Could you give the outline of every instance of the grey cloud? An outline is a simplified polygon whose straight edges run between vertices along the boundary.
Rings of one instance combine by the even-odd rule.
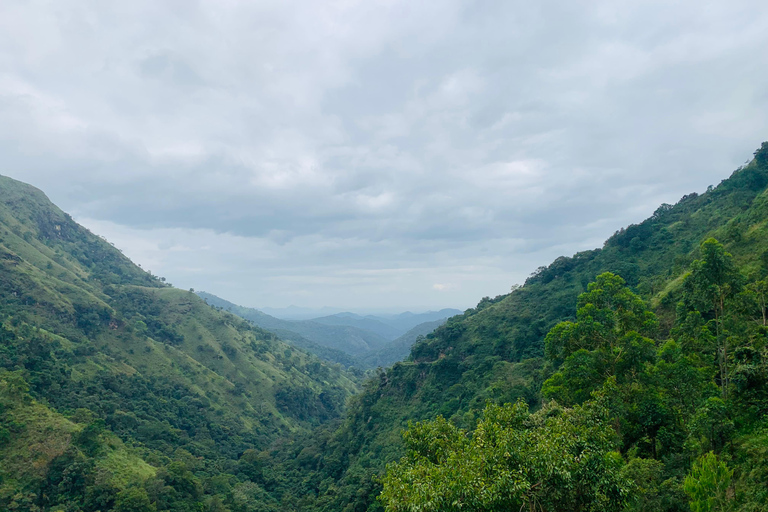
[[[64,208],[116,235],[118,242],[138,247],[135,258],[156,261],[171,280],[200,280],[247,299],[247,290],[259,288],[266,306],[268,294],[313,305],[338,303],[349,294],[386,305],[396,304],[397,291],[426,303],[450,299],[468,304],[524,278],[529,271],[557,256],[597,245],[619,227],[645,218],[660,204],[720,181],[768,137],[768,72],[759,56],[768,51],[768,15],[758,0],[686,2],[404,2],[136,2],[112,4],[67,0],[53,8],[6,2],[0,10],[0,172],[39,186]],[[416,269],[408,280],[396,278],[376,270]],[[196,236],[203,236],[212,248],[188,250]],[[184,243],[159,243],[158,237],[174,235]],[[249,253],[236,255],[226,242]],[[254,271],[253,253],[262,254]]]

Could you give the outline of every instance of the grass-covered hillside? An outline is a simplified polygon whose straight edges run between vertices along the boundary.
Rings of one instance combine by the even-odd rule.
[[[545,336],[560,322],[576,319],[577,299],[602,272],[616,273],[656,313],[659,322],[653,341],[659,348],[668,340],[680,340],[682,323],[689,317],[682,308],[685,278],[700,257],[700,243],[712,236],[724,244],[744,282],[759,282],[768,272],[768,144],[764,144],[753,161],[704,194],[689,193],[674,205],[661,205],[647,221],[617,231],[601,248],[558,259],[534,273],[522,287],[507,295],[482,299],[476,307],[452,319],[412,347],[409,360],[397,364],[366,383],[363,393],[355,398],[341,427],[296,443],[288,456],[274,451],[273,456],[292,471],[303,470],[302,488],[287,476],[284,489],[308,496],[304,510],[345,511],[379,510],[382,505],[376,501],[385,464],[404,454],[400,434],[410,421],[432,419],[441,414],[458,428],[474,429],[486,402],[513,403],[521,399],[536,409],[542,402],[542,385],[563,363],[545,358]],[[675,489],[682,494],[680,477],[690,470],[693,454],[678,449],[668,455],[679,458],[673,467],[659,466],[659,476],[675,477]],[[699,345],[709,347],[706,354],[688,354],[698,359],[715,388],[719,373],[712,369],[717,359],[712,343]],[[765,340],[749,341],[760,333],[744,327],[731,343],[759,352]],[[767,425],[737,418],[739,414],[733,409],[725,422],[743,421],[741,432],[732,430],[728,439],[735,446],[735,436]],[[686,424],[676,431],[682,444],[691,433]],[[760,320],[759,312],[756,318],[745,314],[739,325],[747,326]],[[701,311],[704,323],[714,318],[712,311]],[[725,457],[744,457],[744,452],[732,452]],[[726,357],[738,357],[731,350]],[[752,453],[761,453],[756,444]]]
[[[340,415],[347,397],[357,389],[354,380],[339,367],[325,363],[233,315],[213,309],[192,292],[175,289],[133,264],[110,244],[86,230],[51,203],[40,190],[0,176],[0,367],[3,389],[26,389],[0,411],[3,462],[0,484],[0,509],[27,510],[26,500],[45,510],[108,510],[107,504],[85,506],[86,491],[96,484],[110,486],[111,498],[137,478],[184,470],[201,490],[167,502],[151,501],[157,510],[169,510],[212,499],[216,492],[204,488],[207,477],[221,472],[221,464],[235,464],[244,452],[263,449],[280,436],[311,427]],[[78,470],[90,484],[61,483],[65,473]],[[91,428],[94,448],[78,446],[79,433]],[[120,458],[129,468],[102,461],[99,457]],[[46,487],[53,484],[75,486],[53,492]]]

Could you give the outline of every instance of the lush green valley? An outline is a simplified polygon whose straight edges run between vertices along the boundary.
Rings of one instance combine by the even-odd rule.
[[[409,358],[364,381],[357,395],[357,377],[300,349],[320,350],[308,340],[293,339],[294,346],[226,311],[210,307],[193,293],[174,289],[130,263],[112,246],[78,226],[36,190],[8,179],[0,179],[0,422],[0,506],[10,510],[101,510],[318,511],[583,510],[684,511],[768,511],[768,330],[766,326],[768,279],[768,143],[764,143],[753,161],[704,194],[689,194],[674,205],[661,205],[651,218],[616,232],[602,248],[556,259],[507,295],[486,299],[427,334],[415,333]]]

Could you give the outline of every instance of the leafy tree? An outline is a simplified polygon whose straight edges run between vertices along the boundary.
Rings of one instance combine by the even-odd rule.
[[[768,324],[768,279],[763,279],[751,283],[746,286],[744,292],[744,299],[746,299],[747,304],[752,306],[750,309],[759,311],[760,315],[759,319],[764,327]]]
[[[689,512],[688,500],[682,488],[681,482],[674,478],[669,478],[665,475],[666,469],[664,463],[658,460],[639,458],[633,458],[622,469],[624,476],[636,486],[636,498],[629,510],[636,512]]]
[[[642,299],[630,291],[621,277],[611,273],[602,273],[595,282],[589,284],[588,291],[579,296],[576,322],[561,322],[550,331],[545,340],[547,356],[555,363],[563,362],[558,370],[543,386],[544,397],[554,398],[567,404],[581,403],[588,399],[591,392],[599,388],[608,377],[616,376],[619,383],[632,378],[642,371],[647,362],[653,361],[655,354],[655,344],[649,336],[653,336],[659,326],[656,316],[650,312]]]
[[[726,464],[718,459],[714,453],[709,452],[698,459],[694,465],[690,475],[685,478],[684,489],[690,498],[690,505],[693,512],[725,512],[731,509],[728,497],[728,490],[731,484],[733,470],[729,470]]]
[[[699,442],[710,450],[720,451],[732,435],[734,427],[733,421],[729,417],[729,413],[726,403],[721,399],[717,397],[710,397],[700,406],[690,420],[690,427],[691,435],[699,438]]]
[[[729,379],[728,368],[728,340],[724,322],[726,315],[729,311],[729,301],[742,289],[742,278],[735,265],[731,254],[725,251],[724,246],[713,238],[709,238],[700,245],[701,259],[695,260],[691,266],[691,271],[686,277],[684,283],[684,301],[691,310],[695,310],[704,315],[712,315],[715,328],[715,336],[717,344],[717,355],[720,371],[720,381],[723,398],[727,400]]]
[[[407,448],[407,455],[397,463],[390,465],[384,478],[380,500],[389,512],[441,511],[480,511],[484,512],[516,510],[581,511],[620,511],[628,503],[632,488],[629,482],[621,476],[622,458],[616,451],[616,435],[608,424],[605,409],[594,403],[572,409],[563,409],[553,404],[535,414],[530,414],[524,402],[501,406],[490,404],[486,406],[483,419],[471,435],[453,426],[441,417],[434,421],[411,425],[403,437]]]
[[[763,167],[768,167],[768,141],[762,143],[761,148],[757,150],[754,154],[755,160],[758,166]]]
[[[117,497],[114,509],[115,512],[155,512],[156,508],[151,502],[145,489],[141,488],[133,487],[120,492]]]

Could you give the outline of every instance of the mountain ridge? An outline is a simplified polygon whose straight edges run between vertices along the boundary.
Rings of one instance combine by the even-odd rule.
[[[353,356],[384,346],[388,340],[375,333],[354,327],[343,325],[327,325],[307,320],[297,321],[283,320],[273,317],[255,309],[243,307],[206,292],[195,292],[202,298],[212,305],[227,311],[240,311],[239,316],[248,320],[265,329],[280,332],[292,332],[313,342],[335,350],[339,350]]]
[[[557,259],[533,273],[519,289],[479,303],[415,341],[406,360],[375,371],[343,408],[345,399],[356,390],[356,378],[279,340],[277,336],[206,303],[191,292],[173,289],[130,263],[123,255],[22,185],[0,177],[0,406],[0,457],[13,463],[0,466],[0,506],[10,510],[134,511],[329,512],[382,511],[385,503],[377,500],[383,484],[417,489],[437,473],[439,486],[470,475],[474,493],[473,453],[463,456],[467,444],[490,433],[492,466],[479,459],[489,478],[507,461],[492,444],[521,426],[531,433],[558,421],[583,415],[591,396],[612,450],[601,461],[613,480],[627,485],[610,510],[687,510],[706,470],[729,482],[716,492],[730,508],[752,512],[766,510],[765,416],[768,412],[768,364],[765,295],[768,284],[768,148],[765,142],[755,159],[703,194],[688,194],[674,205],[661,205],[648,220],[618,230],[600,248]],[[384,498],[391,510],[407,510],[419,501],[390,487]],[[712,289],[706,274],[717,260],[727,281]],[[723,300],[710,311],[712,290],[729,294],[727,325]],[[35,459],[25,445],[46,446],[45,457]],[[460,454],[455,467],[440,467],[448,452]],[[636,332],[622,332],[639,319],[644,323]],[[735,297],[736,289],[753,294]]]

